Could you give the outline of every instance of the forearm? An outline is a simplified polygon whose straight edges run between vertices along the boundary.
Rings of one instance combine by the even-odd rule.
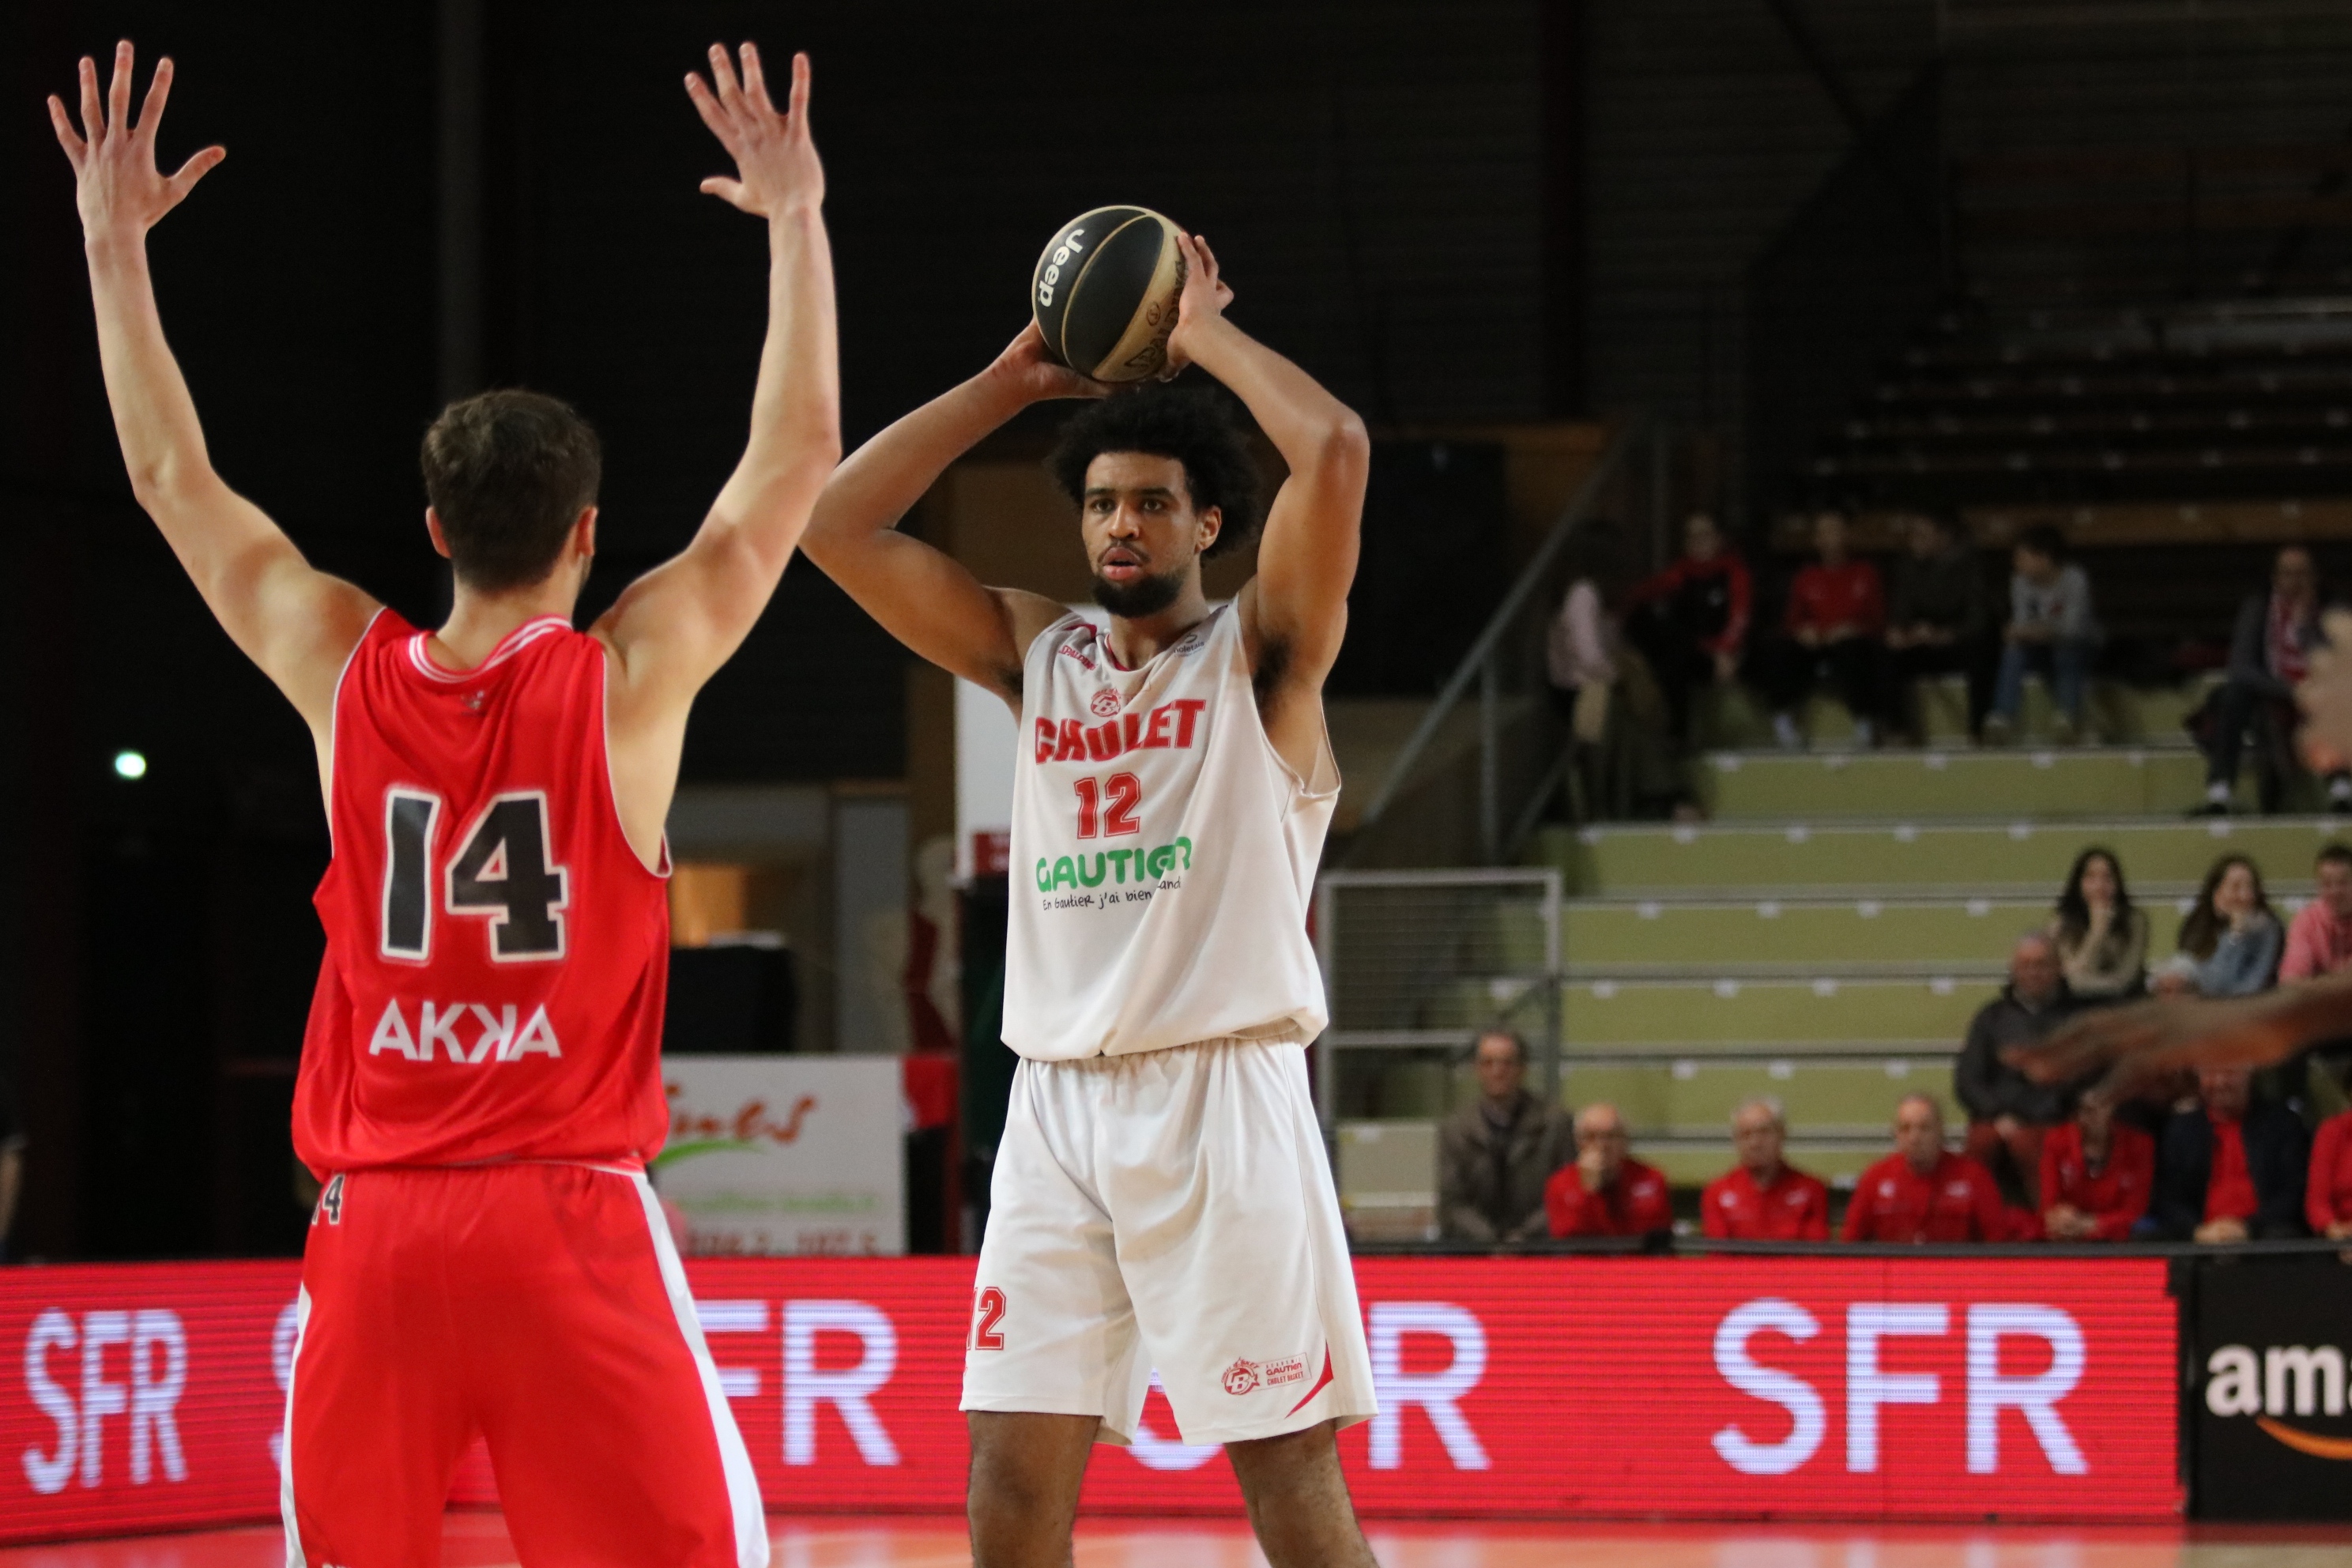
[[[153,511],[155,500],[193,481],[215,481],[193,397],[163,335],[142,235],[89,237],[86,247],[104,381],[126,467],[135,493]]]
[[[805,525],[808,507],[840,458],[840,428],[834,279],[828,242],[821,210],[809,205],[793,207],[769,222],[771,272],[768,326],[753,399],[750,437],[741,461],[721,491],[713,516],[740,527],[762,565],[779,574]]]
[[[1352,454],[1364,441],[1362,424],[1355,413],[1296,364],[1220,317],[1186,343],[1190,357],[1242,400],[1295,477],[1308,475]]]
[[[863,445],[835,469],[817,503],[804,544],[811,558],[830,574],[840,552],[894,527],[953,462],[1018,413],[1029,401],[992,367],[896,421]]]

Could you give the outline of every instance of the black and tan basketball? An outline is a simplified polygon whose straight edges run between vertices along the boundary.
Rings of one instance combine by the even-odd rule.
[[[1120,384],[1157,376],[1166,365],[1166,342],[1177,321],[1177,307],[1186,270],[1174,224],[1155,211],[1124,205],[1090,210],[1065,225],[1041,254],[1033,279],[1032,308],[1049,349],[1061,362],[1097,380]]]

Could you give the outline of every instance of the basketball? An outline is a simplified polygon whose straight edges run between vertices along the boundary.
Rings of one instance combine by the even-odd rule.
[[[1045,247],[1033,277],[1032,308],[1049,349],[1060,362],[1096,380],[1121,384],[1157,376],[1166,366],[1166,342],[1177,321],[1177,303],[1187,273],[1175,224],[1156,212],[1137,206],[1118,205],[1093,209],[1067,222]]]

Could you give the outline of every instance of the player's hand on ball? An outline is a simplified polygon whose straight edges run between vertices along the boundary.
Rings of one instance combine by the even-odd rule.
[[[173,65],[167,56],[159,61],[135,127],[129,113],[135,53],[126,39],[117,45],[110,85],[101,108],[95,61],[85,56],[79,64],[80,134],[77,133],[64,104],[55,94],[47,100],[53,127],[77,177],[77,205],[87,237],[142,235],[187,195],[198,180],[225,158],[226,150],[216,145],[197,152],[171,176],[161,175],[155,163],[155,137],[173,78]]]
[[[805,52],[793,55],[788,108],[780,113],[771,102],[757,47],[748,42],[740,47],[740,79],[722,46],[710,46],[711,81],[688,72],[686,88],[701,118],[736,163],[737,177],[712,176],[698,186],[746,212],[773,219],[793,211],[817,208],[824,195],[824,175],[809,131],[811,66]]]
[[[1192,342],[1221,321],[1224,309],[1234,300],[1234,290],[1221,279],[1216,260],[1204,237],[1179,232],[1175,237],[1186,261],[1186,277],[1179,300],[1179,320],[1166,344],[1166,365],[1160,379],[1171,379],[1192,362]]]
[[[1060,363],[1052,357],[1039,325],[1033,318],[999,355],[991,367],[991,373],[1016,390],[1025,403],[1064,398],[1097,398],[1108,395],[1115,388]]]

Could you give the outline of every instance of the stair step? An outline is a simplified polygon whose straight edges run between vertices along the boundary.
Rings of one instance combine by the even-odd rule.
[[[1531,862],[1561,868],[1569,886],[1580,894],[1618,897],[1746,889],[1789,896],[1840,889],[1893,894],[1949,889],[1982,897],[2054,897],[2077,852],[2099,845],[2116,853],[2130,885],[2141,895],[2192,889],[2216,858],[2230,852],[2251,856],[2274,887],[2302,887],[2316,852],[2334,838],[2352,839],[2352,825],[2335,817],[2280,817],[2256,819],[1990,824],[1615,826],[1545,828],[1536,838]]]
[[[1701,802],[1717,821],[1835,817],[1915,820],[1929,818],[2116,818],[2151,814],[2179,815],[2202,798],[2205,763],[2200,754],[2184,747],[1916,751],[1802,753],[1738,752],[1711,753],[1695,772]]]
[[[2051,918],[2051,896],[1999,898],[1793,900],[1573,901],[1563,906],[1563,950],[1570,973],[1580,977],[1631,977],[1673,965],[1705,970],[1713,975],[1768,973],[1771,966],[1802,967],[1806,977],[1825,973],[1867,973],[1851,964],[1957,974],[2000,973],[2018,935]],[[2186,896],[2140,900],[2149,914],[2152,954],[2173,952]]]

